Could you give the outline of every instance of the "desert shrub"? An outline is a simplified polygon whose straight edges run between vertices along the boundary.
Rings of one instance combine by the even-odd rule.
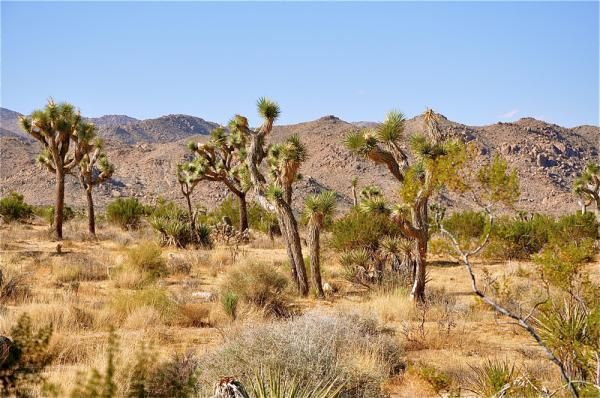
[[[492,243],[486,249],[486,253],[487,257],[493,257],[509,259],[528,259],[532,255],[540,251],[548,241],[554,224],[553,219],[547,216],[535,214],[529,218],[519,217],[514,218],[506,216],[498,218],[494,225],[492,232]]]
[[[304,386],[296,380],[287,378],[279,371],[268,370],[270,371],[261,370],[255,377],[252,382],[250,389],[252,398],[324,398],[338,398],[344,385],[336,380],[327,381],[323,380],[321,384],[311,388]]]
[[[185,247],[191,244],[197,244],[204,247],[211,247],[212,243],[210,233],[210,228],[206,224],[196,221],[195,230],[192,229],[188,213],[172,202],[161,202],[153,211],[149,219],[151,226],[160,234],[161,244],[166,245],[172,245],[178,247]]]
[[[238,296],[243,301],[256,307],[264,310],[266,314],[271,314],[277,316],[284,316],[288,314],[288,306],[287,299],[284,292],[288,284],[288,280],[278,271],[271,266],[263,263],[251,263],[239,267],[229,272],[226,277],[221,287],[221,291]]]
[[[462,212],[456,212],[452,214],[443,221],[444,227],[456,237],[461,242],[468,242],[471,240],[480,238],[483,234],[485,230],[487,220],[485,215],[481,212],[467,210]]]
[[[106,210],[106,217],[109,222],[122,228],[123,229],[134,229],[138,227],[142,217],[146,212],[145,207],[135,198],[130,197],[126,198],[119,198],[108,204]]]
[[[468,376],[465,388],[478,396],[485,397],[494,397],[504,390],[504,396],[533,397],[538,396],[539,392],[532,388],[531,384],[527,382],[521,382],[521,376],[520,372],[515,366],[514,362],[507,360],[503,360],[491,359],[478,366],[471,366],[471,372]]]
[[[54,206],[50,205],[46,206],[41,206],[34,209],[35,214],[43,219],[51,226],[53,226],[55,213]],[[64,206],[63,213],[63,222],[66,222],[75,218],[76,214],[72,208],[68,206]]]
[[[221,301],[222,307],[226,315],[230,317],[233,320],[235,320],[237,316],[237,309],[239,300],[239,296],[232,292],[228,291],[223,293],[221,297]]]
[[[33,207],[25,203],[23,195],[15,192],[11,192],[0,199],[0,215],[6,222],[17,221],[22,221],[30,218],[33,214]]]
[[[444,391],[450,391],[452,386],[452,382],[449,376],[444,372],[432,366],[426,365],[419,366],[417,371],[419,376],[424,380],[430,384],[433,389],[438,395]]]
[[[9,302],[14,303],[22,301],[31,294],[31,279],[28,274],[15,269],[6,267],[6,268],[0,270],[0,304],[4,304]]]
[[[367,286],[375,281],[377,277],[373,262],[371,260],[372,257],[370,252],[364,248],[362,249],[358,249],[347,251],[341,254],[340,259],[340,264],[343,270],[342,276],[349,282]]]
[[[577,243],[590,240],[595,240],[599,238],[599,224],[594,213],[588,212],[583,214],[579,212],[573,214],[561,216],[555,223],[550,233],[549,240],[554,243],[560,243],[569,241]]]
[[[158,278],[167,274],[167,266],[165,261],[162,256],[162,250],[158,245],[151,242],[143,242],[137,246],[130,248],[127,252],[126,266],[138,271],[153,279]]]
[[[197,383],[197,375],[200,368],[200,362],[192,351],[182,354],[176,353],[167,360],[160,363],[156,368],[152,370],[147,378],[147,396],[159,398],[164,398],[179,397],[183,398],[196,396],[198,388]]]
[[[34,330],[31,319],[27,314],[23,314],[12,329],[10,333],[12,341],[5,337],[0,337],[0,396],[32,396],[35,389],[44,379],[43,372],[45,368],[49,363],[51,358],[48,354],[48,347],[53,330],[51,325]]]
[[[211,312],[211,304],[207,303],[186,303],[179,306],[178,310],[180,317],[178,324],[185,327],[207,327],[213,325],[210,318]]]
[[[382,331],[374,320],[356,315],[330,314],[319,312],[310,312],[299,317],[284,321],[275,321],[265,324],[255,324],[235,334],[221,347],[203,357],[204,368],[200,373],[200,382],[209,387],[224,374],[235,374],[245,385],[249,385],[256,374],[257,369],[274,370],[281,372],[281,377],[296,381],[305,388],[313,388],[321,383],[336,380],[344,385],[339,397],[349,397],[362,398],[382,396],[381,383],[391,375],[399,371],[402,366],[399,346],[392,337]],[[213,391],[205,391],[209,395]]]
[[[379,242],[386,236],[395,236],[400,235],[400,231],[396,225],[392,222],[388,216],[380,214],[369,214],[353,208],[348,214],[334,222],[331,228],[332,234],[330,242],[331,247],[339,251],[364,248],[366,249],[375,250],[379,247]]]

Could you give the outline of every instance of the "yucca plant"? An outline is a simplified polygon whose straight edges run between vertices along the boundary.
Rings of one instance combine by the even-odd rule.
[[[321,229],[329,222],[330,222],[336,207],[336,193],[328,190],[317,195],[311,195],[305,200],[304,216],[307,220],[308,226],[308,237],[307,242],[309,247],[310,255],[311,274],[314,286],[319,297],[324,297],[324,293],[321,278],[320,255],[320,239]]]
[[[516,378],[516,372],[514,363],[510,363],[506,360],[489,359],[479,366],[470,366],[472,371],[471,375],[469,376],[466,388],[474,393],[478,396],[488,398],[496,397],[501,392],[509,389],[511,384]]]
[[[269,372],[261,372],[256,375],[251,386],[251,398],[337,398],[340,394],[344,384],[335,380],[324,380],[318,383],[315,387],[309,388],[305,388],[298,382],[293,379],[290,380],[279,372],[267,371]]]

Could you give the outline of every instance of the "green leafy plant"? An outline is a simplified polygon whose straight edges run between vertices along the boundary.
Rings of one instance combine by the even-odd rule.
[[[138,227],[142,217],[146,212],[144,206],[135,198],[132,197],[128,198],[119,198],[107,205],[106,212],[106,217],[109,222],[122,228],[123,229],[134,229]]]
[[[208,248],[212,247],[211,232],[209,227],[205,224],[201,222],[190,223],[189,214],[172,202],[162,202],[153,210],[148,222],[155,230],[159,232],[162,245],[170,245],[182,248],[192,244],[196,244]]]
[[[267,371],[269,372],[259,372],[255,377],[252,383],[250,391],[252,398],[339,398],[344,383],[340,383],[335,380],[327,381],[323,380],[313,387],[306,387],[293,379],[289,379],[280,372]]]
[[[24,196],[15,192],[11,192],[0,199],[0,214],[6,222],[17,221],[25,221],[33,215],[33,207],[27,204],[24,200]]]
[[[234,321],[237,317],[237,309],[239,300],[239,296],[232,292],[227,291],[223,294],[221,298],[221,302],[224,312]]]
[[[52,324],[34,330],[31,319],[26,313],[18,318],[16,325],[12,327],[10,333],[12,341],[5,337],[0,337],[0,395],[24,397],[32,395],[35,388],[44,381],[44,370],[49,363],[51,358],[48,352],[48,347],[53,331]]]

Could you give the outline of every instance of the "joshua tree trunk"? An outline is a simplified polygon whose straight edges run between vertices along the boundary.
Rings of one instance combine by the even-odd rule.
[[[195,224],[195,218],[191,202],[190,193],[186,194],[184,193],[186,200],[188,210],[188,214],[192,231],[196,231]]]
[[[428,231],[429,224],[428,215],[428,201],[426,196],[423,200],[418,200],[413,211],[413,218],[412,223],[415,229],[416,233],[413,237],[415,239],[417,248],[416,255],[414,259],[415,265],[415,273],[413,287],[411,293],[411,298],[418,302],[425,302],[426,269],[427,263]]]
[[[240,232],[243,232],[248,229],[248,219],[247,210],[246,193],[244,192],[239,193],[241,194],[237,194],[239,205],[239,228]]]
[[[354,186],[352,186],[353,205],[355,208],[358,204],[358,201],[356,187]]]
[[[309,224],[308,238],[308,242],[310,253],[310,261],[312,278],[318,297],[320,298],[324,297],[324,293],[322,285],[321,277],[320,262],[320,230],[319,226],[314,223]]]
[[[307,295],[309,290],[308,286],[308,282],[302,251],[301,242],[296,221],[291,208],[288,204],[282,201],[278,201],[276,205],[277,213],[280,219],[280,223],[284,228],[282,232],[288,247],[288,257],[291,253],[292,266],[295,268],[296,280],[299,293],[305,296]]]
[[[64,195],[65,172],[61,163],[56,169],[56,187],[54,215],[54,235],[57,240],[63,240],[63,235],[62,231],[63,223]]]
[[[95,220],[94,205],[92,191],[92,187],[91,185],[86,188],[86,192],[88,219],[88,228],[89,234],[94,238],[96,234],[95,225]]]

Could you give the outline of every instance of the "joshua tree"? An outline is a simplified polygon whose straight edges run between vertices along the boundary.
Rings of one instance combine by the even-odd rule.
[[[357,177],[353,177],[351,181],[351,185],[353,200],[353,206],[355,206],[355,208],[358,204],[357,189],[358,182],[358,178]]]
[[[335,210],[336,202],[336,194],[331,191],[326,191],[316,195],[312,195],[307,198],[305,202],[304,216],[306,217],[308,225],[308,238],[307,240],[310,252],[310,256],[311,272],[314,286],[319,297],[324,297],[324,294],[321,280],[320,257],[320,234],[321,230],[327,221],[330,220]]]
[[[393,111],[388,114],[385,120],[378,128],[355,131],[348,134],[345,139],[345,144],[350,151],[371,160],[375,163],[385,165],[401,186],[402,203],[395,208],[391,215],[405,236],[417,242],[414,257],[416,271],[411,296],[415,300],[422,302],[425,298],[426,269],[427,261],[427,248],[429,236],[429,220],[428,215],[429,201],[433,194],[447,184],[460,164],[464,161],[465,148],[457,143],[443,139],[443,133],[440,128],[437,114],[429,109],[423,115],[424,128],[427,135],[414,135],[411,139],[411,149],[415,160],[410,162],[406,151],[400,143],[403,136],[405,120],[401,113]],[[381,210],[384,205],[382,199],[374,198],[360,208],[373,208]]]
[[[190,143],[189,148],[196,153],[196,158],[186,168],[193,168],[194,179],[190,180],[190,184],[194,184],[201,180],[222,182],[238,198],[240,217],[240,233],[248,229],[248,222],[246,196],[250,186],[245,161],[245,153],[246,137],[236,127],[235,123],[230,123],[229,132],[221,127],[212,131],[208,143]]]
[[[592,163],[589,163],[583,171],[582,175],[577,178],[574,184],[574,192],[580,199],[582,206],[583,212],[585,212],[587,207],[595,202],[597,213],[598,211],[600,216],[600,165]]]
[[[308,294],[308,283],[297,222],[291,206],[292,190],[292,185],[299,177],[298,173],[300,165],[306,158],[306,150],[297,137],[291,137],[282,144],[272,146],[269,150],[265,150],[265,139],[271,133],[274,122],[280,114],[279,106],[274,102],[265,98],[260,98],[257,103],[259,113],[263,118],[263,124],[256,130],[249,128],[247,118],[237,115],[231,120],[230,127],[250,138],[246,159],[247,168],[257,202],[264,208],[270,211],[275,210],[282,233],[286,243],[287,252],[291,268],[292,277],[302,295]],[[259,168],[267,157],[269,166],[268,181]]]
[[[114,171],[114,167],[108,160],[107,156],[103,151],[103,144],[101,140],[96,137],[96,127],[92,124],[86,123],[81,126],[78,132],[77,146],[75,152],[75,156],[79,165],[79,180],[86,193],[88,211],[88,229],[91,236],[95,236],[95,220],[93,196],[92,191],[94,186],[98,185],[110,178]]]
[[[56,184],[54,221],[53,225],[55,238],[61,240],[63,236],[62,231],[63,220],[65,175],[79,164],[73,152],[69,151],[72,141],[76,143],[80,132],[89,129],[89,124],[83,121],[78,111],[71,105],[67,103],[56,104],[53,99],[49,99],[44,109],[36,110],[32,112],[31,116],[20,118],[20,125],[24,130],[43,145],[43,150],[38,159],[39,163],[48,168],[56,177]]]
[[[196,162],[185,162],[177,165],[177,176],[181,191],[186,200],[190,225],[192,231],[196,231],[195,224],[195,220],[196,216],[192,208],[191,197],[193,191],[201,179],[202,175],[201,171]]]

